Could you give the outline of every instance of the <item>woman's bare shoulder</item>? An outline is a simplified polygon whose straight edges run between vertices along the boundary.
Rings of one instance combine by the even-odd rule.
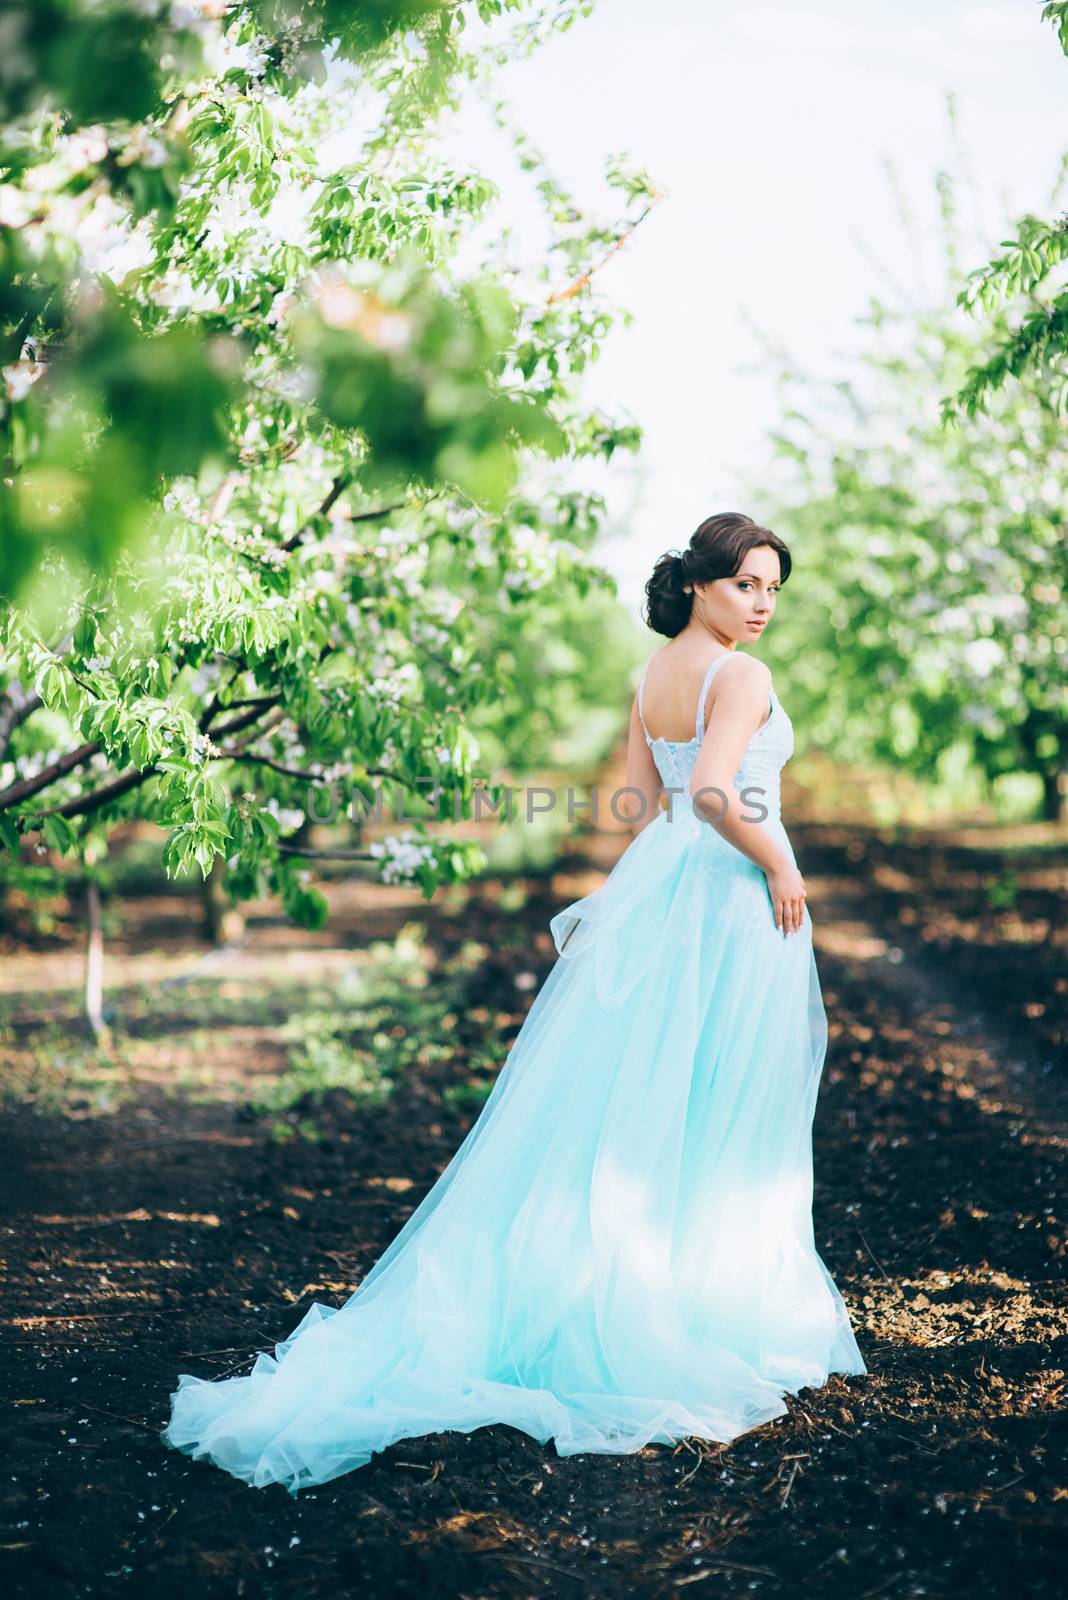
[[[723,664],[712,679],[711,692],[715,692],[716,686],[729,680],[740,685],[758,685],[763,690],[771,687],[772,677],[770,668],[760,659],[737,650],[723,651],[711,657],[696,650],[681,651],[674,640],[668,640],[648,657],[646,665],[650,668],[662,658],[667,657],[667,665],[663,670],[669,678],[678,677],[683,684],[690,680],[701,683],[711,667],[723,660]]]
[[[710,697],[711,703],[753,699],[769,696],[772,686],[772,673],[766,663],[759,659],[740,652],[731,652],[731,657],[715,675],[712,680]]]
[[[730,660],[717,675],[718,680],[729,670],[735,681],[744,683],[755,682],[770,684],[772,676],[771,670],[764,661],[740,651],[731,651]]]

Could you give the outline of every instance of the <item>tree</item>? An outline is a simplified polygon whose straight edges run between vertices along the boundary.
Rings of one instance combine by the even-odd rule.
[[[310,790],[337,784],[343,806],[433,795],[426,817],[467,816],[484,781],[470,713],[490,728],[524,699],[506,647],[518,624],[572,636],[552,670],[561,677],[596,643],[596,626],[575,638],[573,604],[615,589],[591,556],[605,507],[575,476],[583,461],[638,446],[638,428],[581,407],[579,377],[619,315],[599,291],[595,269],[647,214],[657,195],[649,179],[616,157],[606,173],[625,209],[611,225],[588,219],[521,132],[512,131],[519,163],[546,207],[547,252],[525,271],[510,260],[507,232],[495,231],[494,185],[442,157],[435,123],[465,88],[478,92],[505,134],[509,114],[493,88],[496,67],[589,11],[589,2],[547,7],[503,37],[496,23],[527,0],[259,3],[168,6],[51,0],[48,8],[17,6],[35,75],[8,107],[1,200],[9,281],[2,319],[10,355],[3,585],[10,599],[0,614],[0,837],[13,854],[34,835],[60,855],[100,852],[115,821],[146,816],[167,830],[163,861],[171,874],[227,860],[229,892],[241,898],[275,889],[298,921],[319,923],[326,907],[290,837],[302,822]],[[480,851],[415,822],[379,854],[350,853],[430,893],[478,868]],[[349,124],[366,130],[342,165],[324,163],[325,140]],[[124,64],[98,84],[91,65],[114,48]],[[458,267],[461,244],[482,266],[465,276]]]
[[[1068,291],[1050,286],[1051,275],[1068,256],[1068,213],[1051,222],[1028,213],[1017,222],[1015,235],[1001,241],[1001,252],[971,272],[958,294],[957,303],[977,317],[1011,307],[1016,321],[1011,325],[1004,323],[999,337],[968,370],[958,388],[943,400],[943,416],[947,421],[986,410],[992,393],[1003,386],[1008,378],[1037,373],[1062,417],[1068,414],[1068,371],[1064,368],[1068,346]],[[1042,20],[1054,22],[1063,53],[1068,54],[1068,0],[1051,0],[1043,6]],[[1068,170],[1066,157],[1056,191]]]
[[[754,491],[769,523],[797,545],[798,567],[784,594],[773,647],[783,661],[814,741],[860,762],[883,762],[925,778],[969,766],[987,781],[1020,771],[1038,778],[1042,814],[1053,820],[1065,815],[1068,733],[1064,688],[1066,642],[1063,624],[1068,565],[1064,512],[1068,454],[1059,408],[1040,374],[1023,374],[1013,389],[992,391],[982,414],[965,429],[944,424],[938,395],[988,358],[1006,334],[1005,317],[993,312],[982,329],[961,315],[958,298],[960,245],[954,177],[942,172],[938,181],[946,246],[945,283],[935,301],[891,304],[872,296],[852,370],[828,380],[813,380],[780,353],[783,426],[773,435],[773,481]]]

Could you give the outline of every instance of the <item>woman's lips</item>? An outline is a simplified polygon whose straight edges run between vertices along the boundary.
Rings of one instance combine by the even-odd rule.
[[[749,626],[762,627],[765,625],[765,620],[759,620],[749,619]]]

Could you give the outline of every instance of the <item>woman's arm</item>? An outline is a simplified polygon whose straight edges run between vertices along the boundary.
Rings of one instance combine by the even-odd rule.
[[[753,802],[744,800],[733,782],[752,736],[766,718],[771,686],[771,673],[765,664],[754,657],[742,655],[724,665],[717,674],[714,698],[703,741],[689,782],[695,812],[766,873],[774,873],[792,866],[782,848],[751,814]]]

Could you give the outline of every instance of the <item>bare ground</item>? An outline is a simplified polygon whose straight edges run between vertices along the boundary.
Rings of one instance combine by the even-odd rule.
[[[500,1061],[552,959],[548,916],[597,880],[624,842],[617,832],[582,839],[554,873],[435,898],[337,883],[330,927],[310,937],[262,907],[242,948],[212,953],[198,941],[188,902],[153,894],[127,904],[109,956],[117,1039],[107,1058],[74,1045],[79,956],[67,931],[7,949],[0,975],[8,1097],[0,1117],[6,1344],[0,1550],[9,1593],[61,1600],[97,1595],[518,1597],[575,1593],[874,1596],[1062,1593],[1068,1538],[1065,1152],[1068,1097],[1063,1071],[1067,990],[1063,913],[1068,847],[1010,849],[1005,835],[935,836],[808,820],[790,828],[808,888],[832,1037],[814,1129],[817,1245],[847,1299],[870,1372],[789,1398],[789,1415],[728,1445],[649,1446],[637,1455],[564,1457],[507,1426],[402,1441],[355,1473],[293,1500],[278,1485],[259,1492],[159,1444],[176,1372],[234,1373],[292,1329],[311,1298],[341,1303],[435,1179],[474,1117],[490,1058]],[[286,1070],[285,1023],[308,990],[329,988],[371,938],[390,938],[413,919],[427,924],[425,1012],[406,1013],[399,1032],[447,1028],[455,1049],[416,1056],[389,1099],[376,1106],[341,1090],[308,1096],[281,1113],[253,1109],[254,1087]]]

